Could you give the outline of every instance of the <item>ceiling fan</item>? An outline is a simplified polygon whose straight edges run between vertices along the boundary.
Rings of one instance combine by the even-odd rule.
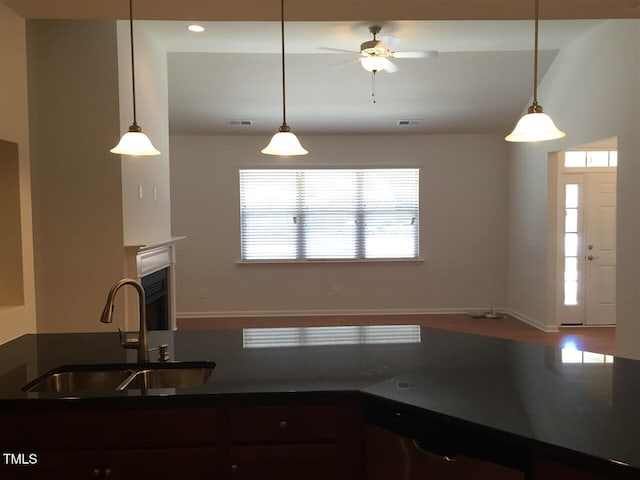
[[[390,59],[406,59],[429,58],[437,56],[439,52],[434,50],[420,51],[392,51],[387,44],[377,39],[382,27],[378,25],[369,26],[369,32],[373,35],[373,39],[363,42],[360,46],[360,51],[355,51],[325,47],[319,47],[320,49],[330,51],[346,53],[354,53],[359,55],[359,57],[347,63],[359,61],[364,69],[374,74],[381,71],[385,71],[389,73],[393,73],[398,71],[398,66]]]

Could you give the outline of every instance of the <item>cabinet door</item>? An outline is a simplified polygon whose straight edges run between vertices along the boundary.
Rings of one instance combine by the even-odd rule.
[[[566,465],[561,464],[541,457],[535,457],[532,462],[530,479],[533,480],[606,480],[606,477],[598,474]]]
[[[83,480],[95,478],[100,478],[100,453],[88,451],[71,451],[51,452],[36,452],[37,463],[16,465],[14,460],[3,461],[0,467],[0,478],[4,480],[29,480],[50,479]],[[13,464],[7,465],[8,462]]]
[[[336,436],[337,410],[335,405],[269,405],[267,406],[256,406],[234,407],[230,409],[230,420],[231,442],[235,444],[268,443],[317,443],[335,440]]]
[[[368,426],[366,451],[367,461],[367,480],[430,480],[524,480],[524,473],[504,466],[460,455],[452,458],[435,455],[420,448],[413,440],[378,427]]]
[[[340,478],[337,471],[337,449],[335,444],[297,445],[250,446],[232,447],[230,453],[229,478],[235,480],[254,479],[267,480],[324,480]]]
[[[102,461],[104,471],[109,473],[108,478],[115,480],[138,480],[142,478],[148,479],[155,478],[201,480],[215,480],[220,478],[219,471],[220,467],[217,448],[168,448],[166,449],[150,449],[111,451],[105,452]]]

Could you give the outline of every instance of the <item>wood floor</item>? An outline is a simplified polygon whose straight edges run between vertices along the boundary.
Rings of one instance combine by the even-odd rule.
[[[417,324],[430,327],[509,339],[552,346],[560,346],[569,341],[575,343],[576,349],[613,355],[615,348],[615,327],[580,327],[562,328],[556,333],[545,333],[514,318],[510,317],[492,319],[488,318],[475,318],[461,314],[429,314],[427,315],[380,315],[326,316],[246,317],[187,319],[178,319],[177,324],[179,330],[252,328],[267,327],[299,327],[316,326]]]

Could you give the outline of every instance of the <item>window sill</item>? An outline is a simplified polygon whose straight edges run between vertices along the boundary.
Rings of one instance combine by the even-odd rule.
[[[239,265],[276,264],[280,265],[285,264],[302,264],[306,265],[313,264],[376,264],[381,263],[388,264],[392,263],[405,264],[418,264],[426,262],[421,256],[416,258],[387,258],[365,259],[322,259],[292,260],[281,259],[281,260],[274,259],[264,260],[239,260],[235,263]]]

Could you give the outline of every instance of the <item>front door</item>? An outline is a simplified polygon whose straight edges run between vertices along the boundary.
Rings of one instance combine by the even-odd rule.
[[[565,153],[565,163],[560,175],[561,239],[562,251],[559,276],[563,290],[558,312],[559,323],[565,325],[615,325],[616,267],[616,176],[617,156],[615,151],[576,151]]]
[[[585,279],[585,296],[586,306],[585,325],[598,325],[615,324],[615,284],[616,262],[616,173],[586,173],[586,205],[584,245]]]

